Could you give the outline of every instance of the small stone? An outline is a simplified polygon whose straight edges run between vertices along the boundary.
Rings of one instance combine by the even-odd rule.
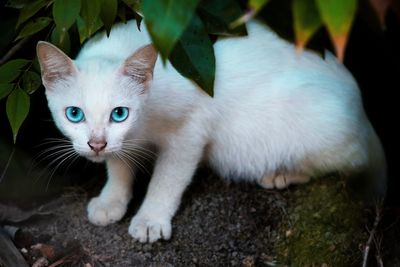
[[[290,229],[286,231],[285,234],[286,237],[290,237],[293,233],[291,229]]]
[[[242,265],[245,267],[251,267],[255,266],[255,260],[253,256],[248,256],[242,261]]]

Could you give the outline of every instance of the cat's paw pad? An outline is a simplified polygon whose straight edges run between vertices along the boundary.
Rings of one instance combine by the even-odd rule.
[[[105,226],[120,220],[126,212],[127,207],[126,203],[119,201],[102,201],[100,197],[92,198],[87,207],[88,217],[89,221],[94,224],[100,226]]]
[[[132,220],[129,229],[129,234],[135,239],[143,243],[148,242],[152,243],[160,239],[164,239],[166,240],[170,239],[172,230],[170,220],[163,220],[159,218],[155,219],[150,219],[149,217],[137,215]]]

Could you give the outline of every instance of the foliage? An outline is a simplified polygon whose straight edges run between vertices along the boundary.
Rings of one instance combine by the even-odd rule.
[[[14,23],[17,33],[7,46],[10,50],[0,60],[0,99],[6,98],[7,114],[15,141],[20,127],[29,112],[30,95],[40,87],[40,71],[34,58],[26,59],[15,59],[15,52],[27,43],[33,44],[42,39],[46,39],[59,47],[69,55],[71,48],[76,48],[100,29],[105,29],[109,35],[115,22],[135,18],[139,27],[143,15],[153,42],[164,62],[168,59],[182,75],[192,80],[212,97],[215,74],[215,61],[213,42],[218,36],[234,36],[247,34],[244,23],[264,8],[268,9],[269,3],[280,0],[251,0],[247,1],[236,0],[128,0],[9,0],[4,8],[19,10],[19,17]],[[301,50],[324,24],[333,42],[339,59],[343,59],[346,43],[357,8],[357,0],[286,0],[292,4],[293,25],[297,45]],[[370,0],[382,24],[385,12],[390,6],[393,0]],[[3,34],[10,34],[6,31],[2,29]],[[33,53],[34,48],[30,47]]]

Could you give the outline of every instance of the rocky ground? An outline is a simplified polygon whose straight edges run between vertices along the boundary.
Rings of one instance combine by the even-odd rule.
[[[134,241],[128,233],[129,222],[142,201],[148,180],[146,175],[139,177],[135,187],[134,198],[127,214],[120,222],[106,227],[94,226],[87,221],[86,206],[89,199],[98,193],[105,179],[89,179],[91,182],[82,185],[63,188],[62,192],[36,206],[36,211],[27,214],[23,212],[14,217],[14,231],[18,229],[14,237],[14,242],[29,266],[40,267],[72,266],[77,267],[114,266],[236,266],[322,266],[327,267],[362,266],[362,256],[374,219],[374,213],[363,213],[357,203],[350,204],[352,196],[344,193],[346,185],[334,179],[321,179],[309,185],[290,187],[282,191],[264,189],[254,184],[238,183],[231,183],[214,176],[209,169],[202,169],[196,175],[193,182],[184,195],[181,206],[173,221],[173,235],[171,240],[145,244]],[[372,243],[368,266],[399,266],[397,241],[400,236],[398,225],[391,220],[379,230]],[[0,207],[1,214],[0,221],[9,226],[13,212],[4,216],[4,207]],[[361,215],[365,216],[358,221],[352,220]],[[374,248],[378,242],[379,254]],[[380,259],[386,264],[378,265]]]

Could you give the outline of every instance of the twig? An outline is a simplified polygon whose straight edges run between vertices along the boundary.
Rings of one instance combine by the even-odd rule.
[[[10,164],[13,157],[15,151],[15,147],[13,147],[11,153],[5,166],[4,169],[1,174],[0,179],[0,184],[4,178]]]
[[[378,254],[377,253],[376,258],[378,266],[379,267],[384,267],[383,261],[381,256]]]
[[[383,262],[381,255],[381,248],[382,240],[382,236],[380,236],[379,239],[376,237],[374,238],[375,250],[375,256],[378,267],[384,267]]]
[[[0,66],[2,65],[10,59],[18,50],[22,48],[25,43],[30,39],[30,37],[26,37],[18,42],[12,47],[11,48],[0,60]]]
[[[381,218],[381,206],[383,202],[382,200],[382,202],[378,202],[376,205],[375,210],[376,215],[375,216],[375,220],[368,239],[366,244],[364,248],[363,257],[363,262],[362,267],[367,267],[367,263],[370,249],[373,241],[374,240],[376,231]]]

